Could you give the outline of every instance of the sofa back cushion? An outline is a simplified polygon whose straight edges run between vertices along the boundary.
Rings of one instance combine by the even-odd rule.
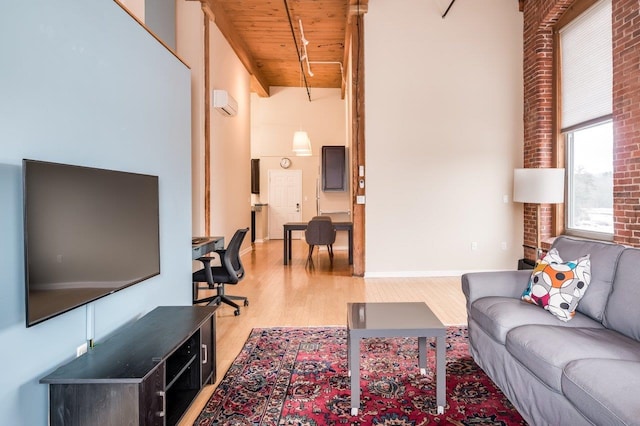
[[[602,323],[605,308],[611,289],[618,261],[624,247],[616,244],[579,239],[565,236],[556,237],[552,247],[557,249],[561,259],[577,259],[586,255],[590,255],[591,267],[591,281],[589,287],[580,301],[576,310]]]
[[[613,329],[623,334],[636,340],[640,340],[640,249],[627,248],[621,255],[616,273],[612,291],[606,306],[603,324],[608,328]]]

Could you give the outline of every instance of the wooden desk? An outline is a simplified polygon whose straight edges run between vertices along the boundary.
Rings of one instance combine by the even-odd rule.
[[[218,236],[209,236],[207,237],[193,237],[192,242],[192,259],[196,260],[197,259],[207,254],[216,250],[224,249],[224,237]]]
[[[283,249],[283,264],[287,265],[291,259],[291,250],[292,231],[305,231],[308,225],[308,222],[288,222],[283,225],[284,230]],[[336,231],[348,231],[348,253],[349,265],[353,264],[353,222],[335,222],[334,220],[333,224]]]

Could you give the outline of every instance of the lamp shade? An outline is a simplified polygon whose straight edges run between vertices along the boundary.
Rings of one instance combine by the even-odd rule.
[[[312,154],[310,140],[306,131],[295,131],[293,139],[293,151],[296,156],[311,156]]]
[[[564,168],[524,168],[514,170],[514,186],[513,201],[517,202],[537,204],[552,204],[564,202]]]

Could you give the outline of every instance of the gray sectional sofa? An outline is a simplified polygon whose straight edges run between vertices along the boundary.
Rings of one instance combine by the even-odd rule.
[[[531,276],[532,270],[471,273],[462,276],[462,287],[467,303],[470,351],[474,359],[507,396],[530,425],[640,425],[640,249],[626,248],[622,245],[563,237],[556,238],[553,246],[565,261],[589,254],[591,263],[591,281],[579,302],[574,317],[565,323],[543,308],[520,300]]]

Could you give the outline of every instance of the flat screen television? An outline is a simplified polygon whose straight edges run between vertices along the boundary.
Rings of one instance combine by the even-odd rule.
[[[145,280],[160,273],[158,177],[147,175],[24,159],[23,167],[26,326],[31,326]]]

